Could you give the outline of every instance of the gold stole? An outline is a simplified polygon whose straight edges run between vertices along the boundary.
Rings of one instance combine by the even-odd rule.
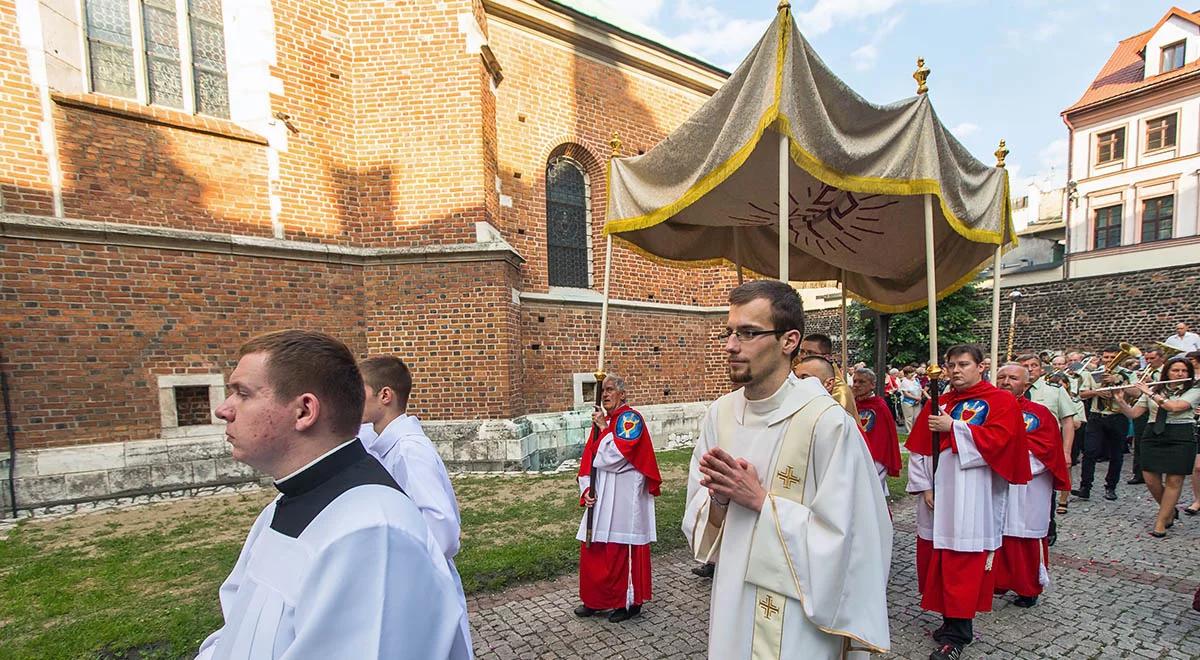
[[[822,414],[840,404],[830,398],[817,395],[792,415],[770,469],[772,475],[767,498],[783,498],[802,504],[816,423]],[[787,596],[758,586],[756,593],[756,605],[752,649],[753,660],[777,659],[781,657],[783,626]],[[721,403],[717,418],[717,446],[732,454],[730,447],[736,430],[736,421],[733,407],[734,397],[730,397]],[[783,554],[782,570],[791,571],[781,534],[771,538],[778,538],[778,547],[771,548],[771,552]],[[762,513],[756,524],[764,524]],[[794,578],[789,574],[786,581],[794,583]],[[775,524],[773,518],[764,523]],[[763,509],[771,503],[765,500]],[[800,594],[791,594],[794,599]]]

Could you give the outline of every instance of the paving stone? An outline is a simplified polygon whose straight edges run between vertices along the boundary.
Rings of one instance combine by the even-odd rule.
[[[1052,584],[1033,609],[1015,608],[1012,594],[995,598],[992,611],[975,619],[976,641],[965,650],[963,658],[1043,658],[1066,659],[1115,658],[1200,658],[1200,613],[1189,608],[1200,577],[1200,519],[1183,517],[1164,540],[1149,536],[1156,506],[1145,489],[1121,483],[1117,501],[1073,501],[1068,515],[1059,516],[1059,539],[1050,554]],[[578,620],[571,611],[579,602],[576,574],[468,598],[476,654],[481,658],[705,658],[711,581],[690,574],[694,563],[685,551],[652,555],[654,599],[645,605],[641,616],[621,624],[610,624],[604,616]],[[888,594],[893,649],[884,658],[926,659],[933,645],[929,632],[940,624],[940,616],[920,610],[915,567],[915,500],[909,498],[893,505],[896,529]],[[1103,463],[1096,476],[1103,480]],[[1181,506],[1191,502],[1185,493]]]

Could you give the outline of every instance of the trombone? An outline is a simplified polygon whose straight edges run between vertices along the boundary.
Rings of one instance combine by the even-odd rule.
[[[1148,382],[1144,383],[1140,381],[1130,384],[1101,387],[1090,391],[1095,392],[1100,392],[1107,391],[1122,390],[1134,387],[1139,384],[1143,384],[1149,386],[1185,382],[1192,380],[1187,378],[1179,379],[1163,380]]]

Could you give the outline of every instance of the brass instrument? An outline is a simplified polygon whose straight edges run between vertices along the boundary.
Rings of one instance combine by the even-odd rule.
[[[1141,352],[1138,348],[1127,342],[1119,342],[1120,351],[1104,365],[1101,383],[1108,389],[1121,389],[1121,386],[1133,385],[1127,373],[1120,372],[1122,363],[1130,358],[1141,358]],[[1114,401],[1109,401],[1108,410],[1115,413],[1121,413],[1119,405]],[[1123,393],[1118,392],[1113,396],[1124,396]]]
[[[1164,342],[1154,342],[1155,347],[1161,351],[1165,360],[1168,360],[1186,351],[1169,345]]]

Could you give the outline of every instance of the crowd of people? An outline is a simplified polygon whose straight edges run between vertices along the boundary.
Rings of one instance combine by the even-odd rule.
[[[956,660],[974,637],[975,614],[990,611],[994,594],[1014,592],[1018,606],[1033,607],[1047,582],[1054,516],[1069,512],[1069,497],[1089,499],[1096,463],[1108,462],[1104,496],[1115,500],[1125,451],[1131,446],[1135,483],[1144,483],[1158,504],[1150,534],[1162,538],[1175,523],[1185,476],[1191,475],[1195,497],[1183,513],[1200,514],[1196,426],[1200,340],[1181,323],[1172,339],[1153,347],[1104,346],[1098,353],[1027,354],[993,368],[977,345],[953,345],[939,366],[945,377],[931,382],[924,364],[888,370],[883,383],[865,364],[839,368],[828,336],[806,333],[798,293],[785,283],[762,280],[732,290],[723,345],[734,390],[713,403],[704,416],[689,470],[685,513],[680,524],[704,575],[712,577],[708,641],[710,658],[851,657],[886,651],[890,645],[886,592],[894,542],[886,479],[902,472],[898,430],[907,433],[908,482],[917,511],[916,560],[921,607],[941,615],[930,660]],[[463,588],[453,561],[460,548],[460,511],[445,466],[416,418],[406,414],[413,378],[402,359],[384,354],[357,361],[343,342],[322,333],[290,330],[259,336],[243,346],[218,415],[225,423],[234,458],[272,476],[280,495],[262,511],[219,594],[225,624],[202,643],[198,658],[358,657],[393,658],[471,658],[473,651]],[[602,380],[579,470],[579,618],[605,613],[614,624],[636,617],[652,596],[650,547],[657,540],[654,501],[662,484],[645,418],[628,403],[625,380],[613,373]],[[1069,465],[1081,462],[1080,481],[1072,491]]]

